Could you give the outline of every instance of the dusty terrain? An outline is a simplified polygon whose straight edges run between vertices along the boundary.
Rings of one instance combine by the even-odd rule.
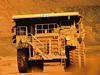
[[[52,75],[50,74],[55,75],[55,74],[58,75],[74,75],[72,74],[77,75],[86,75],[84,74],[89,75],[100,75],[100,68],[99,70],[100,64],[100,46],[88,46],[90,47],[86,47],[86,55],[87,53],[86,58],[87,56],[86,60],[88,60],[86,62],[87,64],[85,69],[81,71],[79,70],[77,70],[73,71],[73,70],[66,72],[64,72],[63,66],[59,63],[54,63],[47,65],[44,66],[44,71],[42,72],[37,72],[31,71],[31,73],[21,74],[19,74],[17,67],[17,63],[16,56],[0,56],[0,75],[34,75],[32,74],[37,75]]]
[[[0,75],[52,75],[50,74],[54,75],[56,74],[57,75],[74,75],[72,74],[77,75],[85,75],[83,74],[90,75],[100,75],[100,68],[99,70],[100,64],[100,56],[91,56],[87,57],[87,69],[86,67],[85,71],[76,71],[70,72],[72,71],[68,72],[64,72],[63,67],[62,65],[57,64],[57,63],[52,65],[46,66],[44,68],[44,72],[39,73],[41,72],[34,72],[32,71],[31,73],[23,74],[19,74],[17,68],[16,57],[0,57]]]

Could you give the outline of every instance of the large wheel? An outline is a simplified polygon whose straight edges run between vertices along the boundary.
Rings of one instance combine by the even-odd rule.
[[[66,46],[65,49],[66,56],[67,60],[66,58],[64,68],[65,70],[69,70],[69,67],[71,70],[75,70],[74,71],[78,69],[84,69],[82,68],[86,66],[86,62],[85,64],[86,60],[85,59],[85,55],[84,51],[83,46],[79,44],[80,45],[76,48],[72,46]]]
[[[65,46],[65,54],[67,59],[65,59],[64,64],[64,70],[66,71],[70,66],[70,57],[69,53],[70,51],[70,47],[69,46]]]
[[[17,49],[17,57],[18,69],[20,73],[27,73],[28,71],[28,50],[25,48],[21,48],[23,49]]]

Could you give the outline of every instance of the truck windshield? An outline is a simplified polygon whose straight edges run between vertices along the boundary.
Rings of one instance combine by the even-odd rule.
[[[50,23],[46,24],[36,24],[35,27],[35,33],[49,33],[53,32],[54,29],[58,27],[59,26],[55,23]]]
[[[26,30],[27,32],[26,28],[27,30],[26,26],[17,26],[16,31],[17,31],[16,34],[19,35],[26,35]]]

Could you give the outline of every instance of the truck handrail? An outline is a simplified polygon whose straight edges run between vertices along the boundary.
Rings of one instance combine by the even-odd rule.
[[[42,45],[44,45],[41,41],[36,38],[33,34],[29,33],[32,37]]]

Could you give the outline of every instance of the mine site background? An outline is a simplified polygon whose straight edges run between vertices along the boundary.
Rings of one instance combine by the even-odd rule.
[[[87,59],[89,56],[90,60],[89,58],[90,62],[91,60],[96,62],[97,60],[98,62],[98,57],[100,56],[100,0],[69,0],[71,1],[67,0],[4,0],[0,0],[0,60],[2,60],[2,57],[16,57],[16,51],[15,44],[12,43],[12,35],[13,37],[11,30],[14,25],[12,18],[13,15],[29,14],[42,13],[50,13],[55,12],[53,13],[59,12],[63,12],[76,11],[80,12],[81,16],[82,14],[83,22],[84,26],[86,35],[85,39],[86,49]],[[94,65],[95,65],[95,63],[91,63]],[[11,58],[6,58],[9,59]],[[7,64],[9,65],[8,62]],[[96,57],[97,59],[95,59]]]

